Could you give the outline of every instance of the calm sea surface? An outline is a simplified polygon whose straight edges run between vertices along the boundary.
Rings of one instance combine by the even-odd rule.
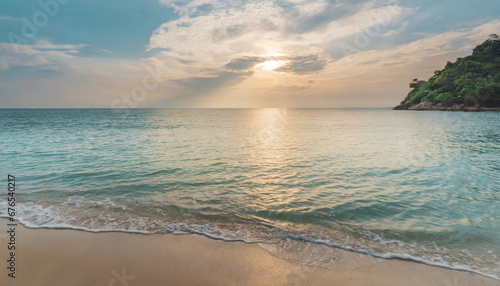
[[[217,238],[278,245],[275,254],[290,257],[287,245],[308,244],[349,249],[385,258],[397,257],[500,276],[500,113],[427,112],[395,111],[387,109],[245,109],[141,110],[0,110],[0,134],[1,173],[4,178],[4,194],[0,198],[0,216],[7,216],[7,173],[17,177],[17,218],[29,227],[52,227],[79,228],[93,231],[110,230],[153,233],[198,233]],[[327,257],[315,257],[316,262],[327,261]]]

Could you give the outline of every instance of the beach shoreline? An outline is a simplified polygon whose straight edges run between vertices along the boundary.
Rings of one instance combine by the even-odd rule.
[[[7,249],[8,237],[7,219],[0,219],[0,255],[4,264],[0,271],[0,280],[12,285],[265,285],[500,285],[500,281],[470,272],[447,269],[414,262],[393,259],[387,260],[339,249],[338,253],[341,263],[347,263],[351,266],[341,269],[328,269],[297,264],[275,257],[259,245],[210,239],[200,235],[142,234],[115,232],[105,232],[97,233],[67,229],[29,229],[18,223],[16,227],[16,278],[8,277],[7,259],[9,254]]]

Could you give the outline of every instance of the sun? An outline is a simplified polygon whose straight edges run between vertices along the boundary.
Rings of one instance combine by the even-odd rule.
[[[286,61],[273,60],[269,60],[263,63],[259,64],[259,67],[266,71],[272,71],[282,66],[285,62]]]

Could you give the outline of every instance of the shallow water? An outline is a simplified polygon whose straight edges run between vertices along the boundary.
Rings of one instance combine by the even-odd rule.
[[[500,276],[500,113],[491,112],[477,113],[409,111],[394,111],[387,109],[211,109],[143,110],[20,109],[0,111],[2,174],[17,176],[17,218],[28,226],[72,227],[95,231],[112,230],[158,233],[198,233],[229,240],[272,243],[277,254],[290,258],[286,250],[298,248],[302,241],[355,250],[386,258],[397,257]],[[0,216],[7,216],[7,195],[0,202]],[[315,257],[318,265],[329,259]]]

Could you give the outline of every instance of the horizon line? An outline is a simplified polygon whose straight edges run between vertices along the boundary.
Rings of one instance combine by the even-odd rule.
[[[234,108],[224,107],[215,107],[211,108],[199,107],[169,107],[161,108],[155,107],[133,108],[121,108],[99,107],[6,107],[6,108],[0,106],[0,110],[28,109],[48,109],[46,110],[55,109],[82,109],[105,110],[155,110],[178,109],[384,109],[393,108],[393,106],[385,107],[288,107],[283,107],[238,107]]]

